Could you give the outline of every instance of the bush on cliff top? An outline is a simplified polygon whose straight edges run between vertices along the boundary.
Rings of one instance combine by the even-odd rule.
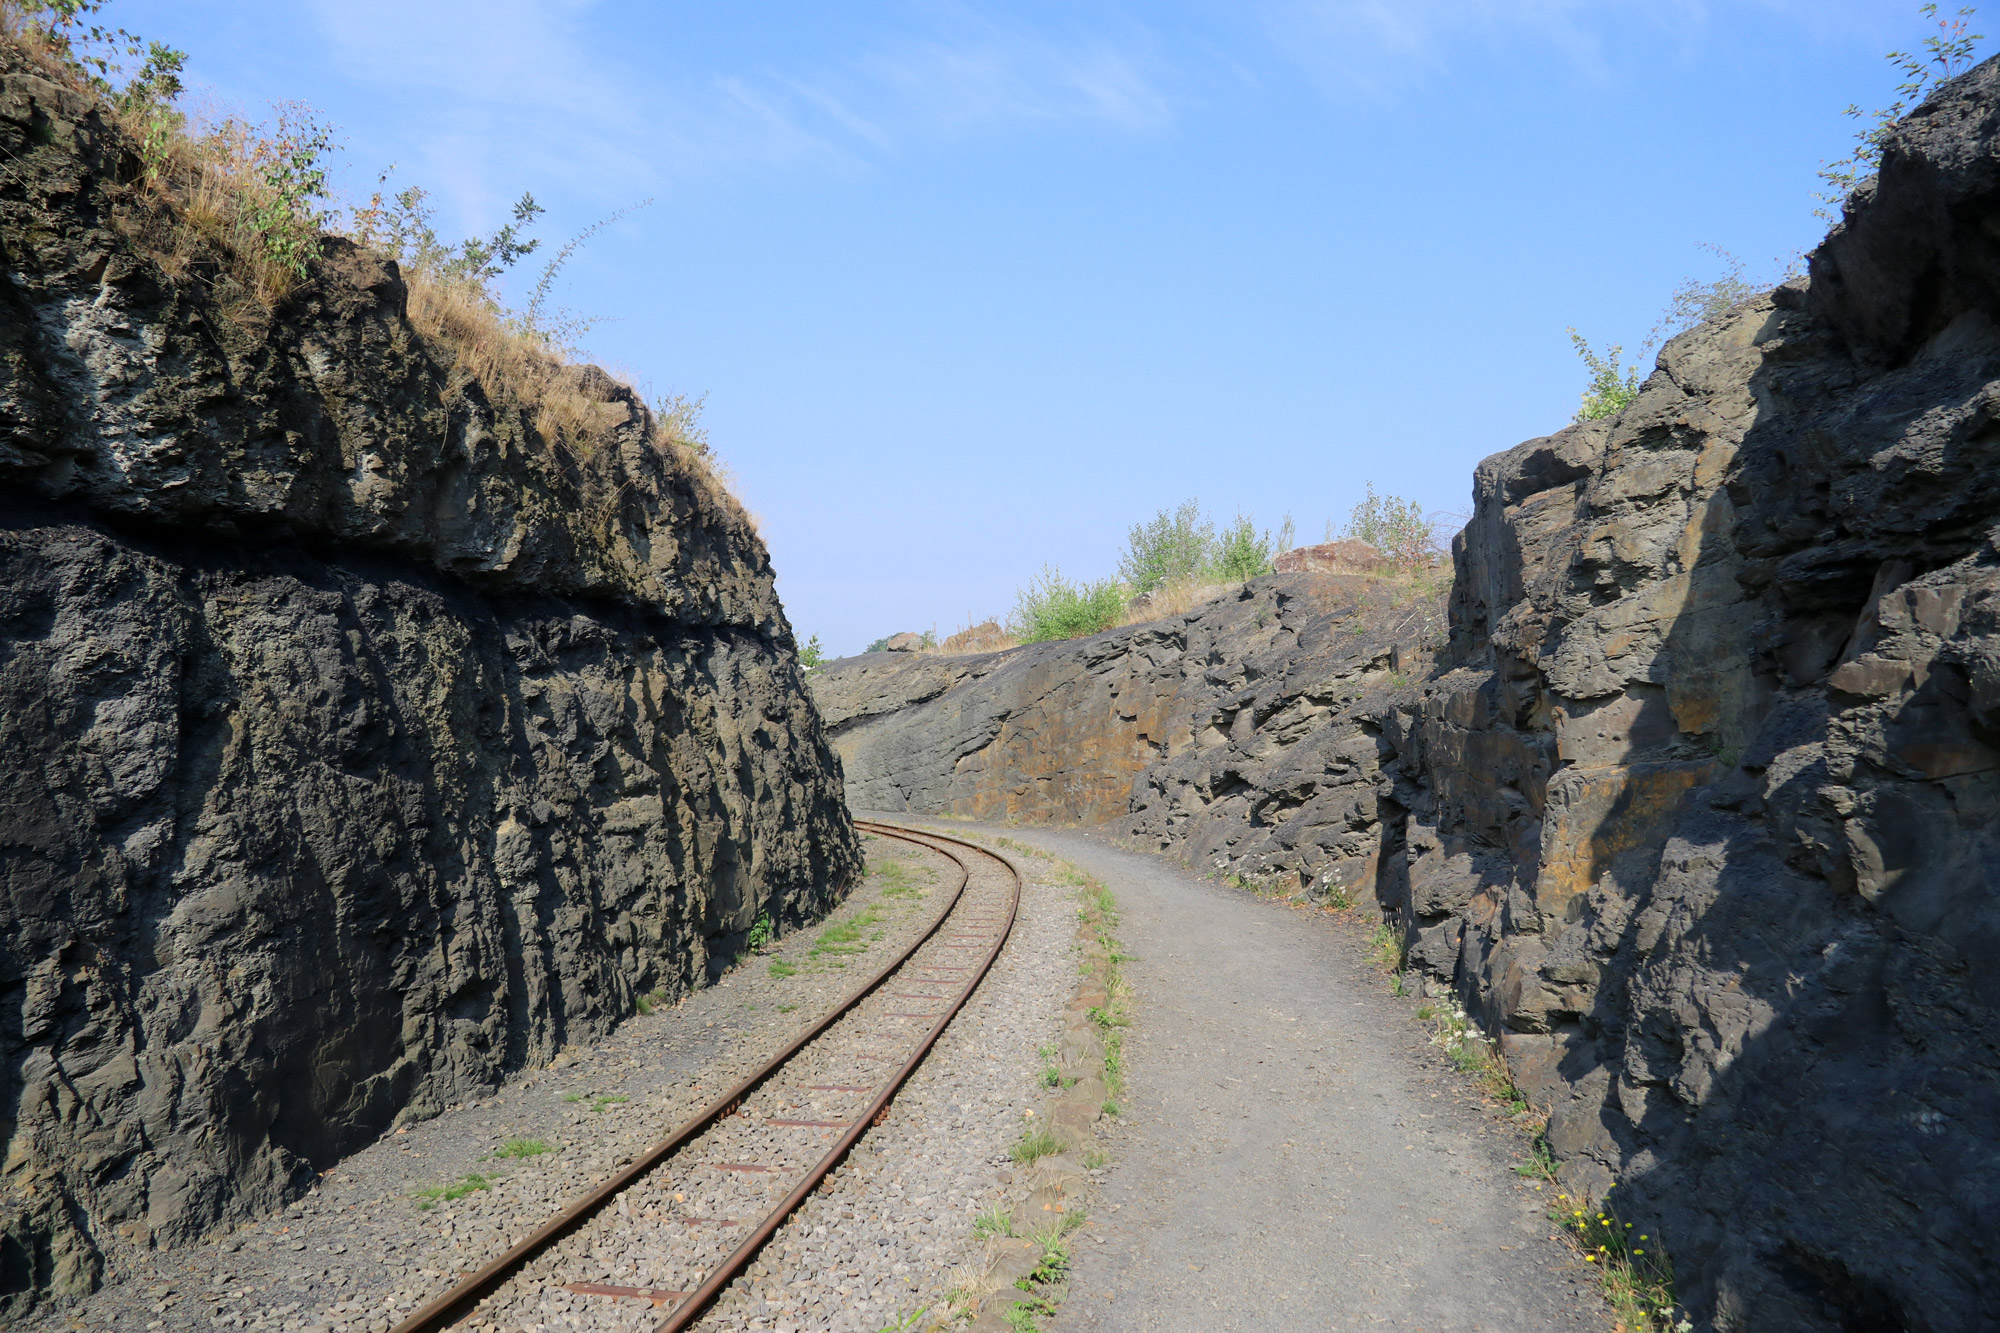
[[[1169,587],[1206,583],[1239,582],[1271,572],[1273,556],[1292,546],[1293,523],[1288,515],[1276,533],[1257,529],[1251,519],[1241,513],[1218,533],[1215,523],[1201,512],[1198,500],[1190,499],[1172,511],[1161,509],[1152,520],[1132,526],[1128,533],[1127,548],[1120,560],[1120,575],[1135,595],[1152,594]]]
[[[1014,613],[1008,621],[1008,632],[1023,643],[1082,637],[1117,626],[1125,610],[1125,596],[1119,585],[1110,579],[1073,585],[1052,565],[1045,565],[1038,578],[1020,591]]]

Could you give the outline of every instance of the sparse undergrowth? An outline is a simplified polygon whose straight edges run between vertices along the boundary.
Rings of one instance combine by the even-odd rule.
[[[90,100],[103,121],[128,144],[136,171],[105,186],[114,204],[110,222],[171,288],[206,293],[218,318],[252,328],[266,325],[296,296],[324,283],[336,235],[401,264],[407,321],[451,368],[446,403],[456,405],[475,382],[493,406],[523,413],[556,466],[595,453],[628,413],[577,370],[577,338],[595,322],[548,306],[556,276],[586,238],[623,213],[594,224],[559,250],[544,268],[524,308],[512,310],[502,300],[495,280],[539,245],[526,230],[543,210],[524,194],[510,221],[487,237],[446,245],[435,235],[424,190],[412,187],[351,209],[340,207],[329,173],[341,143],[337,130],[302,102],[280,103],[263,123],[238,114],[201,115],[181,106],[185,53],[94,22],[104,0],[0,0],[0,42],[42,77]],[[700,400],[672,394],[654,405],[647,443],[694,480],[708,501],[739,512],[699,425]]]

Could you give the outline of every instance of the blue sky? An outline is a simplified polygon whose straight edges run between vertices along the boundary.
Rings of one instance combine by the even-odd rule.
[[[384,166],[433,192],[448,235],[490,230],[525,188],[550,209],[541,231],[554,242],[641,198],[654,204],[599,234],[565,272],[563,304],[608,319],[587,341],[592,356],[647,390],[707,394],[706,427],[770,546],[793,626],[844,654],[883,634],[1001,613],[1045,561],[1078,578],[1112,573],[1127,526],[1188,497],[1314,538],[1374,484],[1438,511],[1465,511],[1477,460],[1567,422],[1584,379],[1564,328],[1636,347],[1682,278],[1715,275],[1711,243],[1765,272],[1818,240],[1815,170],[1851,141],[1844,106],[1886,104],[1898,79],[1882,54],[1925,36],[1914,5],[1895,0],[1216,0],[692,4],[600,0],[116,0],[109,19],[187,50],[198,97],[261,117],[275,100],[304,100],[341,128],[344,188],[359,198]]]

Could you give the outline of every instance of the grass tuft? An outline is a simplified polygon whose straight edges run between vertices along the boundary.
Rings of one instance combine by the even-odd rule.
[[[450,1185],[419,1190],[414,1197],[420,1200],[419,1208],[427,1211],[435,1207],[440,1203],[456,1201],[478,1191],[490,1189],[493,1182],[486,1177],[476,1173],[467,1173],[461,1180]]]
[[[1047,1125],[1031,1124],[1025,1128],[1021,1138],[1009,1152],[1013,1160],[1022,1165],[1032,1165],[1043,1157],[1053,1155],[1062,1151],[1062,1145]]]
[[[508,1141],[493,1153],[494,1158],[507,1159],[517,1159],[530,1158],[555,1151],[546,1141],[536,1138],[516,1138]]]

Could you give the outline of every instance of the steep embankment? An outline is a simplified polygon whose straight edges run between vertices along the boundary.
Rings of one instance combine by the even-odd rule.
[[[1991,61],[1947,86],[1894,131],[1881,168],[1797,280],[1671,342],[1637,399],[1617,418],[1578,425],[1487,460],[1475,476],[1476,515],[1456,544],[1449,645],[1419,691],[1390,688],[1388,642],[1371,640],[1343,667],[1271,580],[1197,618],[983,659],[842,664],[817,691],[845,702],[842,744],[857,798],[900,808],[1106,823],[1237,874],[1292,869],[1309,879],[1362,864],[1417,966],[1464,997],[1539,1108],[1566,1179],[1595,1197],[1617,1180],[1621,1213],[1666,1236],[1685,1303],[1721,1330],[1956,1330],[1989,1327],[2000,1293],[1993,1213],[2000,1186],[2000,460],[2000,241],[2000,64]],[[872,700],[842,679],[889,674]]]
[[[1219,857],[1238,874],[1361,882],[1373,876],[1384,776],[1373,717],[1396,692],[1413,697],[1424,645],[1443,641],[1440,596],[1416,584],[1361,576],[1297,573],[1260,578],[1189,614],[1073,640],[968,657],[878,652],[833,663],[810,681],[846,771],[848,799],[858,808],[1074,824],[1110,824],[1146,843],[1206,862]]]
[[[564,371],[582,426],[560,445],[410,326],[397,267],[335,240],[315,273],[272,310],[258,304],[193,227],[137,197],[132,147],[81,96],[0,63],[0,479],[0,960],[1,1316],[94,1283],[108,1245],[179,1242],[288,1198],[333,1160],[404,1116],[423,1116],[611,1026],[645,992],[694,986],[761,913],[792,922],[823,911],[859,863],[832,756],[804,688],[762,543],[697,461],[656,438],[645,406],[594,368]]]

